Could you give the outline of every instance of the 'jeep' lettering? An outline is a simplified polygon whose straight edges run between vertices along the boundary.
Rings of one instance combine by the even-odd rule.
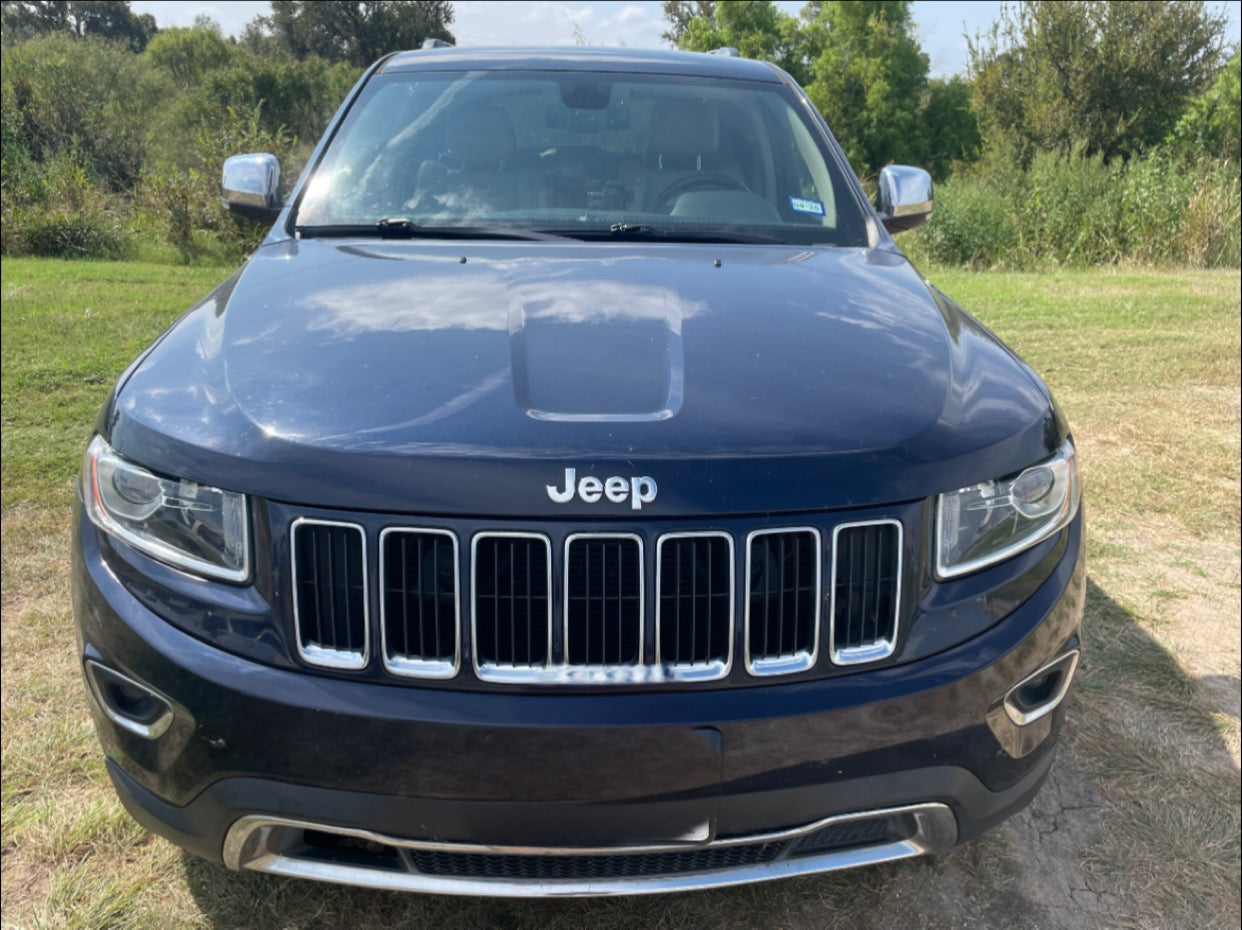
[[[578,479],[575,468],[565,468],[563,487],[547,484],[546,489],[549,499],[558,504],[569,503],[576,496],[586,503],[598,503],[604,496],[609,502],[622,504],[628,499],[633,510],[641,510],[643,505],[655,501],[658,491],[656,480],[649,476],[613,476],[603,479],[588,475]]]

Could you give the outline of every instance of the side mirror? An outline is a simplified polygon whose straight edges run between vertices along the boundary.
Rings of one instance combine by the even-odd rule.
[[[885,228],[892,234],[914,228],[926,222],[932,214],[933,200],[931,175],[923,169],[907,166],[892,165],[883,167],[879,175],[876,206]]]
[[[279,161],[275,156],[265,153],[235,155],[225,161],[222,172],[223,201],[230,211],[253,221],[270,225],[278,218],[282,208]]]

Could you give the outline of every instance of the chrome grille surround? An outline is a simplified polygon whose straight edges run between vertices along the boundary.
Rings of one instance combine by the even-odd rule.
[[[656,555],[655,661],[669,679],[683,681],[707,681],[719,679],[728,675],[732,668],[734,647],[736,606],[736,558],[733,535],[723,531],[694,531],[662,534],[657,540]],[[683,539],[699,539],[718,538],[725,540],[728,550],[728,609],[726,623],[726,651],[723,660],[711,660],[701,666],[696,663],[665,662],[661,651],[663,613],[662,609],[664,582],[663,573],[663,547],[668,542]]]
[[[360,524],[344,521],[315,518],[299,517],[293,521],[290,532],[292,594],[295,623],[295,635],[299,657],[308,664],[328,668],[343,670],[361,670],[369,663],[370,640],[369,567],[367,554],[366,531]],[[302,627],[302,614],[299,590],[302,581],[299,577],[297,548],[299,529],[312,526],[325,526],[353,530],[358,533],[361,547],[360,568],[362,599],[362,623],[363,633],[361,650],[344,650],[326,647],[305,640]]]
[[[745,644],[745,663],[748,673],[757,676],[768,676],[794,674],[814,667],[817,662],[823,599],[822,576],[823,551],[822,534],[818,528],[811,526],[783,526],[751,531],[746,538],[746,578],[744,636]],[[751,575],[754,539],[769,535],[792,535],[799,532],[813,535],[816,554],[814,561],[814,608],[811,623],[811,649],[800,650],[787,656],[753,656],[751,648],[751,602],[752,598]]]
[[[832,567],[830,586],[830,644],[829,649],[832,662],[839,666],[849,666],[875,662],[889,657],[895,651],[898,639],[901,605],[904,537],[904,529],[901,521],[891,518],[840,523],[833,528]],[[837,647],[837,598],[838,566],[840,561],[839,538],[842,532],[854,527],[893,525],[896,529],[896,545],[895,588],[893,594],[893,613],[890,636],[878,637],[867,645]]]
[[[380,531],[378,564],[380,599],[379,597],[381,656],[385,669],[397,676],[433,679],[452,679],[460,671],[461,647],[461,579],[459,546],[457,535],[447,529],[415,526],[389,526]],[[437,659],[431,660],[410,655],[394,653],[389,644],[386,605],[389,590],[386,575],[386,547],[390,539],[397,534],[421,534],[446,537],[451,541],[453,562],[452,568],[453,586],[453,638],[452,659],[448,661]]]
[[[607,533],[585,532],[569,534],[565,539],[563,550],[563,587],[561,592],[563,623],[563,634],[562,651],[564,665],[580,669],[598,668],[611,670],[616,669],[636,668],[642,666],[644,655],[644,637],[646,626],[645,580],[646,568],[642,537],[632,533]],[[571,615],[571,548],[575,542],[602,541],[607,540],[630,541],[637,545],[637,653],[634,662],[590,663],[588,646],[588,662],[572,662],[570,655]],[[590,585],[589,568],[585,584]],[[592,597],[588,586],[587,598]],[[588,618],[584,623],[591,623]]]
[[[476,675],[480,680],[502,683],[524,683],[546,677],[552,667],[553,645],[553,600],[552,546],[549,537],[540,533],[513,531],[481,531],[473,535],[471,542],[471,650],[473,667]],[[481,662],[479,648],[479,616],[478,552],[480,541],[494,539],[522,539],[542,542],[545,550],[546,566],[545,589],[547,593],[546,626],[547,648],[543,664],[508,664]]]

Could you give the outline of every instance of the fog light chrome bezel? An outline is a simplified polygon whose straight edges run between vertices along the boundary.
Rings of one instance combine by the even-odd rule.
[[[1080,659],[1081,651],[1077,648],[1064,653],[1025,677],[1010,688],[1006,693],[1003,704],[1007,716],[1016,726],[1026,726],[1042,718],[1056,709],[1062,702],[1069,690]],[[1023,710],[1015,698],[1016,693],[1033,681],[1068,664],[1054,694],[1033,708]]]
[[[95,701],[108,720],[124,730],[147,740],[156,740],[168,730],[174,718],[171,702],[152,688],[92,659],[84,660],[88,687]],[[101,676],[113,679],[113,683],[134,689],[160,704],[160,712],[147,722],[125,714],[105,693],[105,683],[100,680]]]

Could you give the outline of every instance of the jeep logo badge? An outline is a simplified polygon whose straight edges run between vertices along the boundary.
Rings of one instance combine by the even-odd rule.
[[[575,468],[565,468],[563,487],[547,485],[546,490],[550,500],[558,504],[569,503],[576,496],[586,503],[597,503],[603,496],[612,503],[623,504],[628,499],[633,510],[637,511],[642,509],[643,504],[653,502],[656,498],[658,491],[657,482],[650,476],[614,476],[602,479],[587,475],[577,480]]]

